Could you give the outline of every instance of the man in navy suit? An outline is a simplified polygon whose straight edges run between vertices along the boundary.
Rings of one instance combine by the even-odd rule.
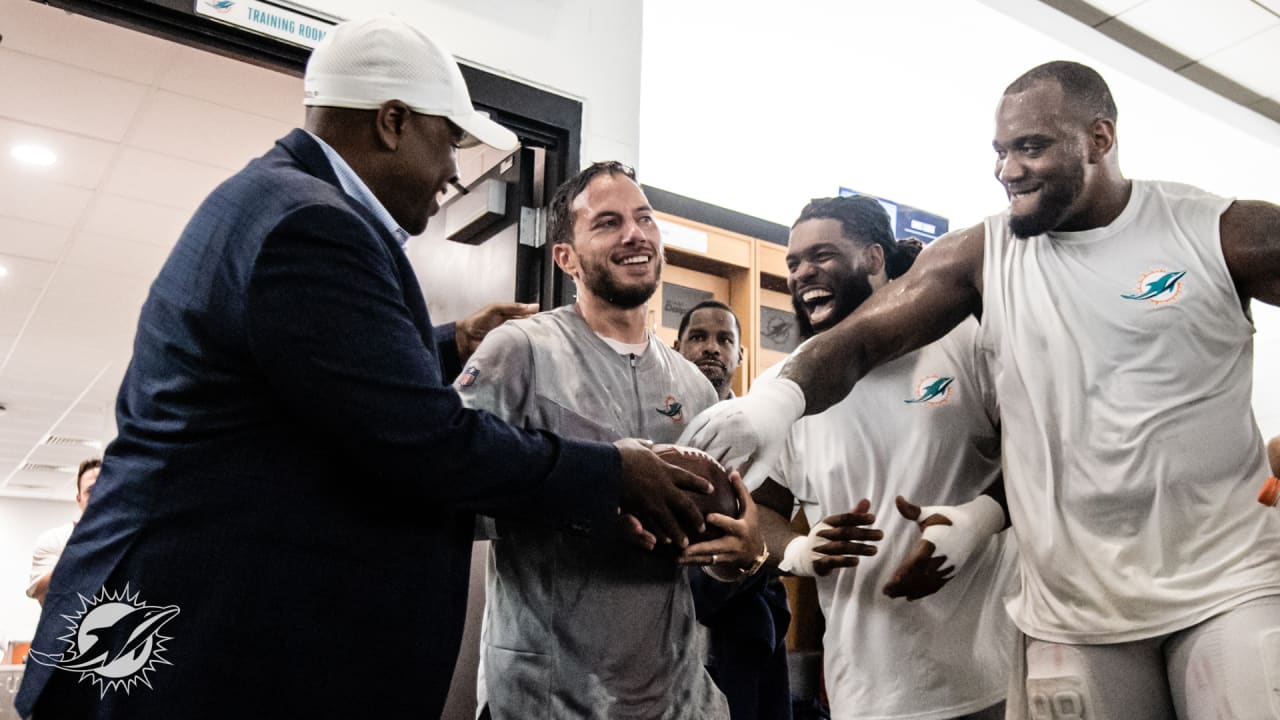
[[[664,463],[638,442],[588,443],[510,427],[486,413],[464,409],[449,383],[457,366],[453,327],[434,328],[401,244],[424,229],[444,187],[457,176],[456,147],[476,140],[503,150],[516,147],[514,135],[474,111],[455,60],[418,30],[392,17],[339,25],[314,52],[306,70],[306,129],[294,131],[210,194],[187,226],[145,302],[117,407],[119,435],[108,449],[94,497],[56,569],[18,700],[20,714],[37,718],[426,718],[440,715],[462,632],[475,512],[532,519],[574,532],[609,532],[621,507],[660,537],[680,545],[702,521],[680,488],[711,490],[708,483]]]

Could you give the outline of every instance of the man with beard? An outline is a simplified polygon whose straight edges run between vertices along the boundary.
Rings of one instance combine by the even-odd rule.
[[[978,343],[990,359],[1002,416],[1006,490],[1020,554],[1021,588],[1006,607],[1027,637],[1025,685],[1035,717],[1150,718],[1271,717],[1275,676],[1280,672],[1280,514],[1255,502],[1255,493],[1268,474],[1266,454],[1251,408],[1252,343],[1251,298],[1280,304],[1280,206],[1224,198],[1181,184],[1127,180],[1118,167],[1115,105],[1105,82],[1094,70],[1073,62],[1053,62],[1031,69],[1007,88],[995,114],[996,175],[1010,197],[1009,210],[937,241],[892,292],[879,293],[836,327],[801,347],[769,386],[716,408],[717,421],[697,421],[694,441],[734,461],[776,458],[786,427],[802,415],[825,411],[873,368],[939,337],[971,314],[979,317]],[[915,567],[938,561],[924,542]],[[970,526],[963,518],[952,517],[951,536]]]
[[[785,637],[790,620],[786,591],[778,579],[763,573],[746,583],[722,583],[696,567],[688,572],[697,618],[708,630],[708,671],[727,698],[733,720],[753,720],[760,718],[783,720],[792,717]],[[673,347],[700,369],[715,389],[720,400],[733,397],[732,379],[743,358],[740,321],[730,307],[714,299],[697,303],[682,316]]]
[[[740,321],[726,304],[713,300],[708,300],[697,304],[682,316],[673,348],[698,367],[712,384],[720,401],[733,396],[732,379],[743,358]]]
[[[632,518],[623,516],[618,536],[588,539],[515,522],[500,527],[490,549],[478,695],[494,718],[578,718],[727,719],[726,701],[704,670],[688,582],[671,547],[654,549],[651,535],[639,549]],[[629,167],[611,162],[594,164],[561,186],[549,204],[548,234],[556,264],[576,282],[576,303],[501,326],[483,341],[456,385],[467,406],[488,410],[513,424],[553,431],[582,441],[634,437],[667,444],[678,438],[688,419],[717,401],[714,391],[698,369],[645,329],[646,305],[660,280],[664,249],[653,211]],[[739,496],[747,510],[739,521],[712,514],[709,519],[742,541],[711,559],[729,578],[762,564],[763,551],[749,495],[735,476]]]
[[[948,585],[928,602],[906,604],[886,597],[882,589],[893,577],[894,561],[908,556],[916,544],[913,522],[895,511],[895,494],[947,505],[963,503],[991,486],[1000,476],[998,415],[975,338],[977,324],[970,318],[939,340],[871,371],[849,395],[819,416],[802,419],[792,427],[774,473],[754,491],[767,544],[780,549],[779,569],[797,575],[817,576],[819,600],[825,620],[824,655],[825,680],[833,718],[1002,718],[1015,633],[999,601],[1013,574],[1013,553],[1007,551],[1003,535],[984,539],[967,558],[949,557]],[[787,254],[788,285],[804,337],[826,332],[911,267],[921,246],[894,240],[887,214],[876,199],[861,196],[812,200],[792,227]],[[984,494],[971,507],[998,531],[1004,524],[1003,510]],[[799,535],[790,526],[795,502],[814,524],[809,535]],[[885,533],[879,547],[880,531],[861,527],[875,520]],[[898,498],[899,507],[917,517],[919,512]]]

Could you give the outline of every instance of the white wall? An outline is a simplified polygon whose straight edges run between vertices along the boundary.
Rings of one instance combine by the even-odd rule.
[[[37,536],[49,528],[71,521],[78,517],[79,511],[74,502],[60,502],[6,498],[0,504],[0,651],[7,640],[30,640],[34,632],[40,609],[35,601],[26,597],[25,590],[28,585],[31,556]]]
[[[304,0],[298,4],[346,19],[390,11],[416,24],[461,60],[486,70],[584,102],[582,162],[612,159],[635,165],[638,157],[642,4],[641,0]]]

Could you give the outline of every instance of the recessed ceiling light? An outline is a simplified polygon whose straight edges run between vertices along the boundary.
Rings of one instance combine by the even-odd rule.
[[[0,278],[7,276],[8,272],[7,268],[5,266],[1,265],[0,266]]]
[[[53,164],[57,161],[57,156],[53,151],[46,147],[37,145],[17,145],[12,148],[11,155],[17,160],[26,164],[38,166],[48,166]]]

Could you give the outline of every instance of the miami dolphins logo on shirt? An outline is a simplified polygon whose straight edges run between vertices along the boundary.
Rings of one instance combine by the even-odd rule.
[[[1182,289],[1182,280],[1187,271],[1170,271],[1163,268],[1146,272],[1139,281],[1137,293],[1131,294],[1122,294],[1121,298],[1133,300],[1146,300],[1156,305],[1172,302],[1178,298]]]
[[[665,399],[665,408],[655,408],[655,411],[662,415],[672,419],[673,423],[678,423],[683,421],[683,405],[674,396],[668,395]]]
[[[904,400],[908,404],[916,404],[921,403],[933,406],[944,404],[950,400],[950,388],[955,378],[935,375],[930,375],[921,379],[917,384],[916,390],[917,396],[913,399]]]

